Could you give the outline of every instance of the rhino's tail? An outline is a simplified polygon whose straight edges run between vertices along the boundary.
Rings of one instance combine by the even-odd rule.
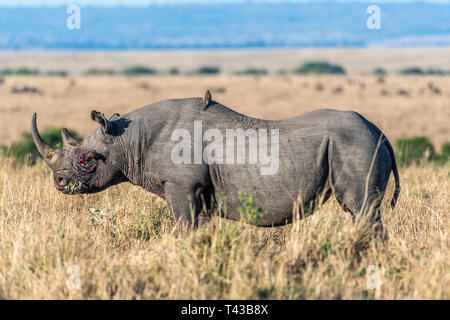
[[[401,189],[400,185],[400,181],[396,162],[394,151],[390,142],[386,139],[385,138],[385,142],[388,148],[391,158],[392,165],[391,168],[392,169],[395,181],[395,189],[393,197],[391,203],[391,208],[394,209]]]

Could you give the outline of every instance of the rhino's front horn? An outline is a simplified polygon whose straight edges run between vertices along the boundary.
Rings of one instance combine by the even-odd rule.
[[[55,158],[56,150],[51,147],[47,144],[45,142],[41,137],[38,131],[36,123],[36,113],[34,113],[32,119],[31,129],[34,142],[39,152],[51,169],[56,159],[53,158]]]
[[[62,128],[61,130],[61,134],[64,148],[69,147],[74,147],[78,145],[79,143],[76,139],[71,136],[69,132],[66,128]]]

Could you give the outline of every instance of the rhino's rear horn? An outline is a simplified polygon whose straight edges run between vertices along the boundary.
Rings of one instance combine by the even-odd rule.
[[[66,128],[62,128],[61,130],[61,134],[64,148],[65,147],[74,147],[78,145],[79,145],[79,143],[76,139],[72,137],[68,130]]]
[[[36,117],[37,117],[36,113],[34,113],[32,119],[31,127],[32,135],[35,144],[39,152],[49,166],[52,167],[52,165],[54,161],[54,157],[56,153],[56,150],[49,146],[41,137],[38,131],[36,123]]]

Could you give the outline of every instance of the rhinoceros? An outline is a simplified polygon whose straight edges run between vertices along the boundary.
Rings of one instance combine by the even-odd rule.
[[[264,120],[243,115],[213,100],[208,91],[204,98],[171,99],[157,102],[123,115],[115,114],[108,119],[102,112],[91,111],[91,119],[100,125],[97,129],[81,142],[74,139],[66,129],[62,128],[63,149],[55,149],[46,144],[40,136],[36,124],[36,113],[32,119],[32,135],[37,148],[47,164],[52,169],[55,188],[68,195],[95,193],[122,182],[129,182],[165,199],[173,217],[184,227],[197,227],[206,223],[215,215],[234,220],[240,220],[266,227],[283,225],[292,222],[296,215],[302,217],[311,213],[333,194],[344,210],[351,213],[354,220],[364,215],[378,231],[382,230],[380,207],[392,170],[395,180],[395,189],[391,207],[395,206],[400,190],[399,177],[392,145],[379,129],[357,112],[320,109],[286,120]]]

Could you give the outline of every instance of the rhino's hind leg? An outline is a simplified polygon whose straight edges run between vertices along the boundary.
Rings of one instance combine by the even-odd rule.
[[[195,225],[194,223],[195,228],[200,228],[210,223],[213,215],[212,208],[213,200],[211,196],[210,191],[205,188],[198,188],[196,193],[197,195],[198,203],[197,205],[201,208],[197,213],[195,217]]]
[[[345,212],[349,212],[352,216],[353,223],[368,223],[373,229],[377,235],[384,237],[387,235],[382,223],[381,218],[381,212],[380,208],[383,197],[383,193],[375,193],[367,197],[366,201],[360,199],[356,194],[361,194],[358,192],[353,193],[349,190],[344,193],[335,193],[336,199]]]
[[[333,193],[344,211],[350,212],[355,223],[369,223],[377,234],[384,236],[384,230],[382,225],[380,208],[387,184],[389,173],[389,169],[385,169],[380,165],[377,169],[371,172],[369,180],[366,181],[368,174],[360,171],[357,175],[354,171],[348,170],[341,170],[338,175],[333,178],[332,185]]]
[[[361,147],[350,145],[340,149],[346,149],[349,156],[339,152],[337,148],[333,149],[334,156],[331,162],[330,175],[330,181],[335,197],[345,211],[349,211],[352,215],[355,223],[367,223],[375,230],[378,235],[384,235],[384,231],[381,219],[380,209],[381,203],[385,193],[391,170],[391,160],[389,152],[384,144],[376,144],[372,141],[372,152],[370,149],[370,143],[366,141],[364,145],[360,142]]]

